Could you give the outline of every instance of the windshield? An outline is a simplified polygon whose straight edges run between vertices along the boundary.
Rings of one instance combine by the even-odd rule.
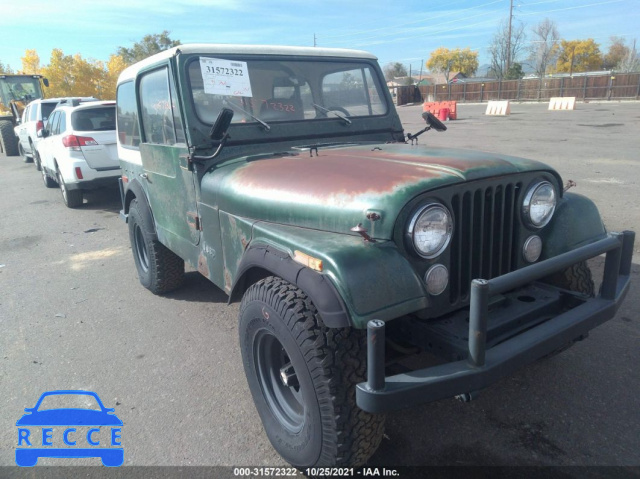
[[[222,108],[231,108],[235,114],[232,123],[251,123],[260,120],[268,123],[282,121],[301,121],[350,117],[367,117],[387,114],[388,109],[379,79],[373,67],[369,63],[350,61],[310,61],[252,60],[244,61],[210,57],[201,57],[188,64],[188,75],[196,113],[200,120],[209,124],[213,124]]]
[[[3,79],[0,75],[0,101],[6,105],[11,101],[23,101],[28,102],[41,97],[39,79],[28,76],[5,76]]]

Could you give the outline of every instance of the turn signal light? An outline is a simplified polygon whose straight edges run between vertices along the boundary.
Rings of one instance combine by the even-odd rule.
[[[321,259],[315,258],[309,255],[296,250],[294,251],[294,255],[293,259],[297,262],[303,265],[319,272],[323,270],[323,263]]]

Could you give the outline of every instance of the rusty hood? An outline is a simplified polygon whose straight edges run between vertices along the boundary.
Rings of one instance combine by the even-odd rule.
[[[388,239],[392,237],[395,220],[403,207],[416,196],[440,187],[486,178],[532,171],[553,171],[549,166],[536,161],[484,152],[454,149],[430,148],[422,145],[391,144],[319,149],[318,154],[311,157],[308,152],[292,154],[243,158],[215,168],[202,178],[201,201],[231,214],[258,220],[354,235],[349,229],[360,223],[369,228],[371,224],[366,218],[367,212],[374,211],[382,216],[368,232],[377,239]]]

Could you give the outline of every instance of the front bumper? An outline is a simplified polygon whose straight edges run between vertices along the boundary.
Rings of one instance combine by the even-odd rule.
[[[359,407],[368,412],[377,413],[408,407],[445,398],[474,393],[587,333],[592,329],[614,317],[628,290],[635,232],[613,233],[599,241],[488,281],[477,279],[472,282],[469,321],[468,358],[416,371],[385,377],[384,322],[375,320],[368,323],[368,335],[367,382],[359,383],[356,388],[356,400]],[[520,287],[603,253],[606,255],[602,286],[599,296],[587,300],[582,304],[498,344],[486,350],[487,325],[491,320],[488,298]]]

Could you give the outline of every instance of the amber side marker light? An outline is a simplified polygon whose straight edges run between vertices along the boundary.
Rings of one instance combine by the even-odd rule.
[[[293,259],[297,262],[305,266],[317,271],[323,271],[323,264],[322,260],[313,257],[307,254],[301,252],[295,249]]]

